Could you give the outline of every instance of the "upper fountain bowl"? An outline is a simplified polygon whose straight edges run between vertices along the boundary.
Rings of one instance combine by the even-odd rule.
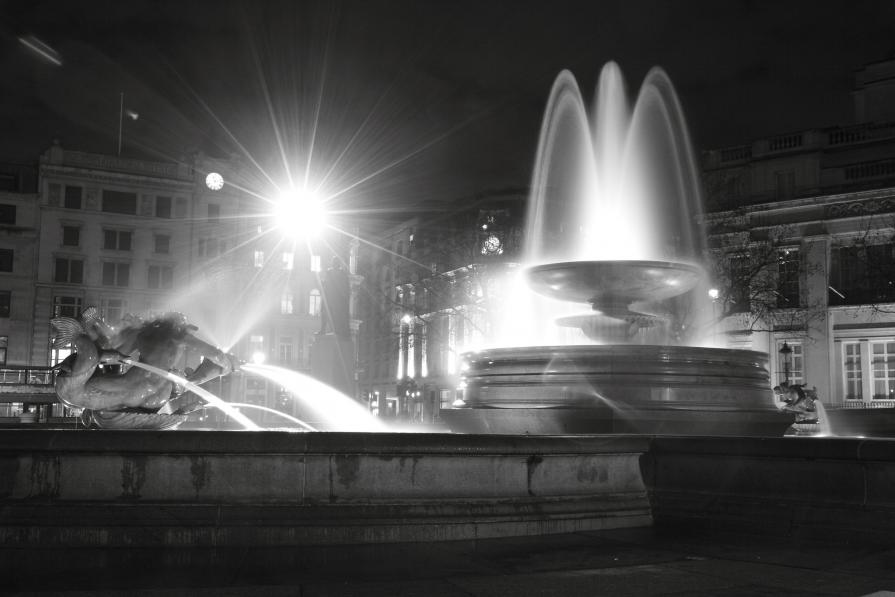
[[[692,289],[704,276],[704,271],[699,266],[677,262],[634,260],[613,260],[609,261],[581,261],[550,263],[531,267],[526,272],[529,284],[535,292],[553,298],[570,302],[589,303],[597,310],[620,306],[627,306],[635,302],[657,302],[678,296]]]

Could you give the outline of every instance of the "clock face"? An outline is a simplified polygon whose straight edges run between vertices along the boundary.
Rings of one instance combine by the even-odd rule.
[[[491,234],[486,238],[482,244],[482,254],[487,255],[498,255],[502,254],[503,250],[502,244],[498,236]]]
[[[208,174],[205,180],[207,187],[212,190],[219,190],[223,187],[224,181],[222,176],[215,172],[213,172]]]

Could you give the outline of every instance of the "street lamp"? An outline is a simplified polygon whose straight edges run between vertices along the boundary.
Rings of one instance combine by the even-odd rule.
[[[286,235],[298,239],[306,239],[316,237],[322,234],[327,225],[328,214],[323,200],[318,194],[307,188],[291,188],[281,194],[274,203],[274,215],[276,226]]]
[[[785,340],[783,344],[779,351],[783,358],[784,372],[784,380],[783,384],[788,385],[791,368],[792,360],[792,349]]]
[[[719,325],[717,308],[718,304],[719,290],[714,287],[708,290],[708,295],[712,301],[712,311],[713,317],[711,322],[713,334],[713,341],[717,342],[718,328]]]

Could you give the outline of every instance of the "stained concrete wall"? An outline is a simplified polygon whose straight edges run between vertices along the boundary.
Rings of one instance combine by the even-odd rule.
[[[819,539],[835,541],[889,543],[895,531],[895,444],[892,440],[824,437],[746,438],[667,438],[653,438],[649,452],[644,455],[644,480],[650,491],[655,524],[660,527],[705,531],[723,530],[788,537],[794,539]]]
[[[639,459],[649,443],[645,438],[493,437],[438,434],[317,434],[181,432],[0,431],[0,543],[9,546],[156,547],[313,545],[445,540],[568,532],[650,524],[649,503],[639,470]]]
[[[164,573],[187,579],[236,567],[257,571],[263,581],[278,570],[311,567],[321,559],[354,562],[353,557],[384,543],[412,544],[574,532],[651,525],[664,529],[709,532],[724,530],[808,539],[890,543],[895,529],[895,451],[891,440],[805,437],[743,438],[612,436],[491,436],[432,434],[46,431],[0,430],[0,573],[32,583],[50,561],[58,579],[88,569],[133,570],[152,578]]]

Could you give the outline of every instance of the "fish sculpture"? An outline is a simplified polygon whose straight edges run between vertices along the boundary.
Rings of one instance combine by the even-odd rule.
[[[193,372],[183,375],[190,383],[201,384],[215,377],[230,374],[238,365],[236,359],[193,335],[197,328],[189,324],[181,313],[169,313],[146,320],[135,316],[126,317],[119,329],[108,326],[94,307],[88,307],[79,319],[60,317],[52,319],[54,348],[72,347],[73,353],[57,366],[55,390],[60,401],[67,406],[84,409],[83,419],[89,426],[137,428],[173,428],[185,421],[186,415],[201,404],[196,400],[183,400],[183,389],[167,378],[132,364],[138,362],[163,370],[181,374],[177,368],[190,356],[203,358],[201,363]]]

